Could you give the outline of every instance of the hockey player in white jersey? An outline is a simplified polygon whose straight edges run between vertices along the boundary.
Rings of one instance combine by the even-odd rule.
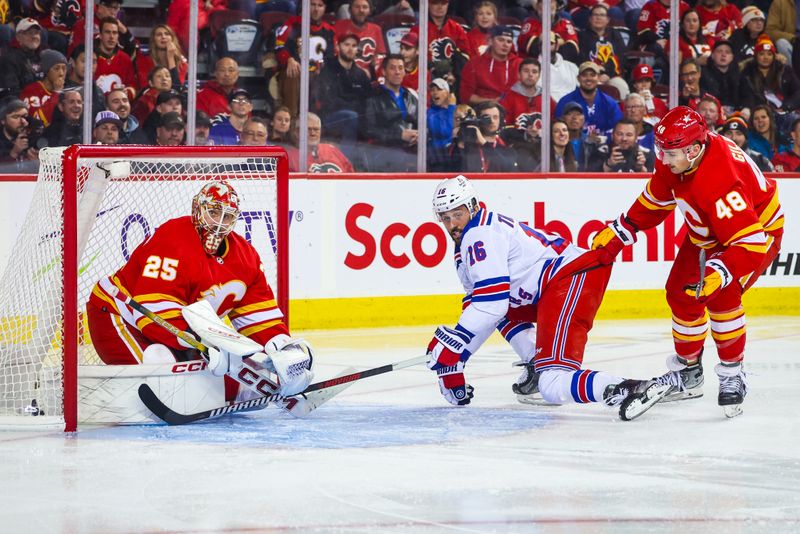
[[[509,217],[480,206],[474,187],[464,175],[442,181],[437,187],[433,199],[434,212],[455,242],[455,265],[466,294],[460,318],[454,328],[439,326],[428,348],[428,367],[437,373],[441,393],[453,405],[467,405],[473,396],[473,389],[464,379],[464,365],[497,327],[520,355],[524,371],[512,388],[524,403],[539,392],[544,401],[554,404],[600,402],[619,407],[622,420],[630,420],[642,414],[670,391],[671,385],[666,379],[628,380],[604,372],[581,369],[586,340],[610,277],[611,266],[599,264],[597,252],[578,248],[560,236],[547,234]]]

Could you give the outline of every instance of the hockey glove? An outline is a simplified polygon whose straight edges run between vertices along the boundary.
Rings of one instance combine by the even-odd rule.
[[[228,351],[214,347],[208,347],[208,368],[214,376],[224,376],[224,375],[238,372],[242,367],[242,357],[230,354]]]
[[[427,365],[430,370],[438,370],[443,367],[450,367],[461,361],[468,359],[468,355],[464,351],[472,336],[457,327],[453,329],[444,326],[440,326],[436,330],[433,338],[427,348],[427,354],[429,358]]]
[[[284,334],[279,334],[266,343],[265,350],[268,358],[264,361],[264,365],[278,375],[280,389],[279,393],[283,396],[295,395],[305,390],[313,379],[312,365],[313,361],[313,350],[303,339],[292,338]]]
[[[612,263],[616,257],[624,247],[635,243],[637,239],[635,234],[638,230],[623,213],[618,219],[613,221],[605,228],[596,234],[592,243],[592,250],[601,249],[604,253],[599,256],[599,262],[604,265],[608,265]]]
[[[706,264],[705,270],[698,292],[698,284],[691,284],[684,287],[685,292],[689,295],[696,298],[701,302],[706,302],[716,297],[720,290],[730,284],[733,278],[730,272],[721,260],[717,259],[711,259]]]
[[[473,396],[474,388],[470,385],[465,383],[465,378],[463,372],[464,366],[464,362],[458,362],[454,365],[449,367],[440,367],[436,370],[438,378],[440,390],[445,399],[452,405],[461,406],[469,404]]]

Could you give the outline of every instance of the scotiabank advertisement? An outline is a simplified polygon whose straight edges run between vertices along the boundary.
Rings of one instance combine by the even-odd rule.
[[[411,175],[392,179],[369,177],[292,179],[290,190],[290,269],[291,299],[315,299],[458,294],[462,292],[452,262],[453,242],[432,214],[431,201],[438,179]],[[504,179],[472,177],[481,201],[490,209],[551,233],[558,233],[585,248],[596,232],[630,206],[645,184],[644,178],[524,178]],[[625,251],[612,276],[610,289],[661,289],[683,235],[681,214],[675,213],[657,228],[640,234],[639,242]],[[779,258],[758,282],[759,287],[800,287],[800,179],[778,178],[780,199],[786,215],[785,237]],[[2,181],[0,188],[0,269],[4,269],[29,205],[35,182]],[[265,234],[253,233],[256,239],[266,239]]]

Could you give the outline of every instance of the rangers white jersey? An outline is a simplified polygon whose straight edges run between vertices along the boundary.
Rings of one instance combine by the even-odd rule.
[[[458,325],[473,336],[485,339],[506,315],[509,309],[537,304],[545,285],[566,265],[586,252],[558,235],[548,234],[501,214],[481,209],[464,228],[461,244],[455,251],[455,262],[457,271],[465,291],[462,313]]]

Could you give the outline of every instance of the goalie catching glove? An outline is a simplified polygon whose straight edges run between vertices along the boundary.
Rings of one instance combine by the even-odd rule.
[[[429,369],[436,371],[441,393],[448,402],[454,405],[468,405],[473,397],[473,387],[466,383],[463,371],[465,362],[469,357],[469,352],[464,351],[472,336],[457,326],[455,330],[441,325],[436,330],[434,336],[428,346],[427,351],[429,358],[427,365]]]
[[[616,257],[624,247],[635,243],[637,239],[635,234],[638,230],[623,214],[617,219],[613,221],[605,228],[596,234],[592,243],[592,250],[602,249],[604,253],[599,258],[600,263],[604,265],[608,265],[612,263]]]

